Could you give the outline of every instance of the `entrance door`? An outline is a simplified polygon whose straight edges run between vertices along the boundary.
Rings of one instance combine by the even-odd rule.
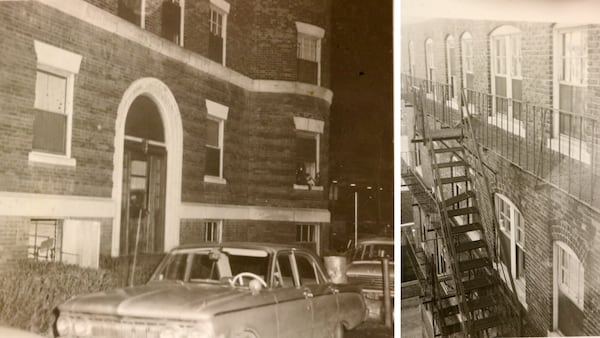
[[[120,246],[122,255],[133,254],[136,249],[136,242],[138,253],[162,252],[164,247],[164,236],[165,196],[166,152],[165,147],[149,145],[147,141],[137,142],[126,140],[124,155],[123,182],[121,240]]]

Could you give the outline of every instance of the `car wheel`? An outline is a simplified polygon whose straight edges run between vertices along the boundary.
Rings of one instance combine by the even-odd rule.
[[[345,329],[343,324],[342,323],[338,323],[334,329],[333,338],[343,338],[345,333]]]

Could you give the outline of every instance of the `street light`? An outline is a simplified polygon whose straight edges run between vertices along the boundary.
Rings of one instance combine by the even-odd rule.
[[[357,221],[358,217],[358,192],[356,188],[356,184],[353,183],[349,186],[354,188],[354,247],[356,250],[357,246],[357,240],[358,234],[357,236],[358,229],[358,225]]]

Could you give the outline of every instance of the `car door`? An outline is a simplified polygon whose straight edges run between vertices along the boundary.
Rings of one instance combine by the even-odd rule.
[[[274,263],[274,268],[272,286],[272,291],[276,299],[277,305],[277,313],[278,337],[282,338],[289,337],[311,337],[312,323],[313,319],[312,302],[307,292],[301,286],[294,274],[295,268],[291,251],[287,251],[278,253]]]
[[[308,300],[312,301],[313,316],[312,327],[312,337],[316,338],[323,337],[331,337],[333,330],[339,322],[337,295],[337,290],[333,285],[328,283],[315,257],[307,253],[295,252],[294,255],[300,284],[303,289]]]

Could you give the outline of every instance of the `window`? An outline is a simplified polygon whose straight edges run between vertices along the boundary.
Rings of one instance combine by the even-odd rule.
[[[520,29],[510,26],[502,26],[491,32],[491,49],[492,79],[491,84],[494,97],[492,101],[494,114],[488,118],[488,123],[500,128],[504,129],[513,134],[523,137],[525,136],[525,130],[524,125],[521,121],[522,101],[522,64],[521,43],[522,37]]]
[[[300,22],[296,22],[297,34],[297,59],[298,65],[297,69],[299,82],[314,84],[320,86],[321,84],[321,40],[324,36],[324,30],[319,27],[305,23]]]
[[[179,0],[167,0],[163,2],[162,11],[162,36],[172,42],[183,46],[183,37],[182,39],[183,31],[182,20],[181,20],[183,13],[183,8],[184,2]]]
[[[206,127],[205,164],[205,170],[204,181],[206,182],[226,184],[226,181],[223,176],[223,162],[225,121],[227,120],[228,112],[228,107],[206,99],[207,113]]]
[[[471,34],[469,32],[465,32],[461,38],[462,59],[463,73],[463,82],[465,87],[469,89],[473,89],[473,82],[474,78],[473,73],[473,42]]]
[[[584,269],[583,265],[579,260],[573,250],[561,242],[556,242],[557,253],[558,283],[560,291],[563,293],[583,310],[584,302]]]
[[[296,265],[298,270],[300,285],[307,286],[319,284],[318,272],[314,262],[309,257],[302,255],[299,254],[295,255]]]
[[[209,58],[214,61],[226,66],[226,47],[227,25],[227,18],[230,8],[230,4],[223,0],[210,0],[209,37]]]
[[[34,40],[34,45],[37,57],[37,67],[35,89],[33,135],[32,150],[29,154],[29,161],[74,166],[76,161],[71,158],[71,137],[73,106],[74,75],[78,73],[81,61],[81,56],[65,50]]]
[[[446,69],[448,89],[448,99],[456,100],[457,93],[458,87],[456,81],[457,67],[456,63],[455,48],[454,38],[450,35],[446,39]]]
[[[409,67],[409,72],[410,76],[416,76],[415,69],[415,64],[414,49],[414,45],[413,41],[409,41],[408,49]]]
[[[68,264],[75,264],[79,266],[97,268],[99,263],[100,223],[95,221],[50,219],[32,219],[29,225],[28,257],[37,260],[53,261],[62,262]]]
[[[294,117],[294,121],[296,132],[296,150],[295,154],[296,166],[295,174],[294,189],[309,190],[314,190],[323,191],[320,178],[320,141],[324,128],[324,122],[317,120],[299,117]]]
[[[118,5],[118,16],[131,23],[138,26],[144,28],[145,24],[145,8],[142,6],[146,3],[143,1],[119,0]]]
[[[425,55],[426,75],[426,79],[428,82],[428,91],[431,92],[433,91],[434,71],[434,63],[433,46],[433,42],[431,38],[428,38],[425,43]]]
[[[310,242],[312,243],[317,241],[317,225],[307,224],[298,224],[296,227],[296,241],[299,242]]]
[[[585,112],[585,95],[587,83],[587,31],[580,29],[561,31],[559,34],[559,60],[560,64],[559,77],[559,107],[560,111],[558,124],[560,134],[569,135],[576,138],[581,139],[582,133],[581,127],[582,121],[580,115]]]
[[[211,242],[220,243],[222,240],[222,221],[205,221],[204,224],[204,242]]]
[[[525,268],[526,249],[525,244],[525,224],[523,216],[513,203],[506,197],[500,194],[495,194],[495,201],[496,215],[499,223],[500,231],[498,242],[498,248],[500,250],[500,257],[502,262],[506,268],[510,269],[511,274],[514,278],[519,298],[523,303],[525,300],[525,277],[526,273]]]
[[[292,270],[290,260],[291,255],[288,253],[283,254],[278,254],[273,275],[274,282],[273,283],[274,287],[278,288],[285,287],[290,287],[295,285],[294,278]]]

